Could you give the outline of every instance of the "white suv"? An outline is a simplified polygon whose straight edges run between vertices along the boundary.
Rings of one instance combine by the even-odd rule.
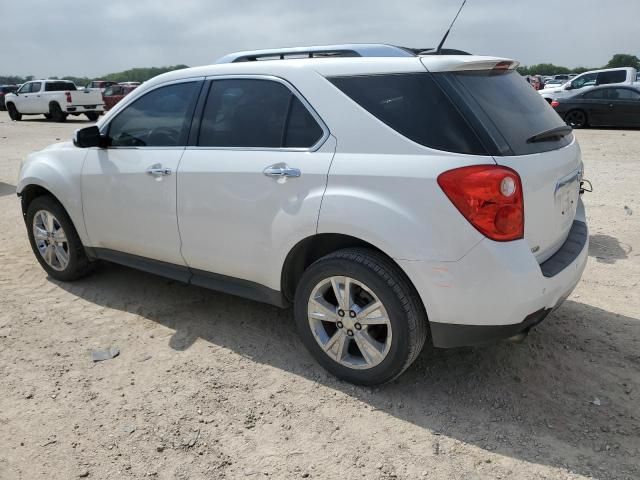
[[[68,282],[89,273],[95,260],[107,260],[186,282],[285,307],[291,303],[302,340],[319,363],[338,377],[360,384],[376,384],[396,378],[416,359],[426,340],[437,347],[472,345],[523,335],[563,301],[578,282],[587,260],[587,229],[580,195],[583,163],[573,134],[546,102],[513,70],[518,63],[500,58],[460,55],[423,55],[408,49],[384,45],[343,45],[234,54],[213,65],[170,72],[144,83],[94,126],[77,131],[74,142],[58,144],[34,154],[22,165],[18,188],[31,245],[39,262],[51,277]]]

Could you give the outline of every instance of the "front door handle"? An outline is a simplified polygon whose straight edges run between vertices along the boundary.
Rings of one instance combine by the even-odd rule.
[[[285,164],[278,164],[276,165],[272,165],[268,167],[263,170],[264,175],[274,177],[300,177],[301,173],[300,169],[290,167]]]
[[[158,177],[161,176],[166,176],[171,175],[172,171],[168,168],[164,168],[160,165],[156,164],[148,168],[146,171],[147,174]]]

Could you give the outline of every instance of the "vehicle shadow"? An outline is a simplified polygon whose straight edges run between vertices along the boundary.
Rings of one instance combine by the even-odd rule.
[[[15,195],[16,193],[16,186],[2,182],[0,182],[0,197],[10,195]]]
[[[532,332],[523,344],[499,343],[486,347],[448,350],[426,349],[413,366],[395,382],[376,388],[355,387],[329,375],[314,362],[295,334],[283,335],[282,331],[295,332],[295,326],[289,311],[186,285],[120,266],[104,264],[92,277],[71,284],[55,283],[66,290],[96,304],[139,315],[174,330],[168,344],[175,350],[186,350],[198,339],[233,351],[255,362],[266,364],[309,379],[354,397],[378,410],[438,434],[440,439],[454,439],[483,449],[529,462],[563,468],[585,475],[608,478],[608,472],[628,473],[629,478],[637,478],[640,472],[636,456],[640,450],[640,320],[569,300]]]
[[[626,244],[620,243],[616,237],[604,234],[596,234],[589,237],[589,256],[593,257],[600,263],[612,264],[619,260],[627,259],[632,250],[632,246]]]

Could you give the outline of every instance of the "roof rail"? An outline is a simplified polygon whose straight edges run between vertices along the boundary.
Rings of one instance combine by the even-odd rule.
[[[338,45],[312,46],[238,52],[229,54],[217,60],[215,64],[242,62],[264,60],[270,60],[302,58],[322,58],[345,57],[406,57],[417,56],[414,52],[406,48],[383,44],[343,44]]]

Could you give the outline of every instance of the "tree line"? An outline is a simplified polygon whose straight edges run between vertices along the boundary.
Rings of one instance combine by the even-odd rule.
[[[615,54],[607,64],[603,66],[590,68],[586,67],[569,68],[548,63],[537,64],[528,66],[521,66],[516,69],[522,75],[550,75],[574,73],[579,74],[588,71],[603,68],[633,67],[640,70],[640,60],[637,56],[629,54]]]
[[[181,64],[172,66],[160,67],[135,68],[120,72],[108,74],[97,78],[89,77],[83,77],[69,76],[59,77],[54,76],[46,78],[69,80],[73,82],[78,86],[84,86],[93,80],[105,80],[118,82],[131,81],[143,82],[163,73],[189,67],[186,65]],[[35,79],[33,75],[25,76],[0,76],[0,84],[21,84]]]
[[[633,67],[640,70],[640,60],[637,56],[629,54],[615,54],[605,66],[592,68],[584,67],[571,68],[555,65],[551,63],[545,63],[518,67],[518,72],[523,75],[554,75],[559,74],[574,73],[578,74],[587,71],[602,68]],[[82,86],[86,85],[93,80],[105,80],[118,82],[129,81],[143,82],[163,73],[189,67],[186,65],[181,64],[172,66],[160,67],[135,68],[115,73],[108,74],[98,78],[86,77],[65,76],[60,79],[73,81],[78,86]],[[0,84],[20,84],[34,79],[34,75],[24,76],[0,76]],[[56,80],[59,77],[48,77]]]

